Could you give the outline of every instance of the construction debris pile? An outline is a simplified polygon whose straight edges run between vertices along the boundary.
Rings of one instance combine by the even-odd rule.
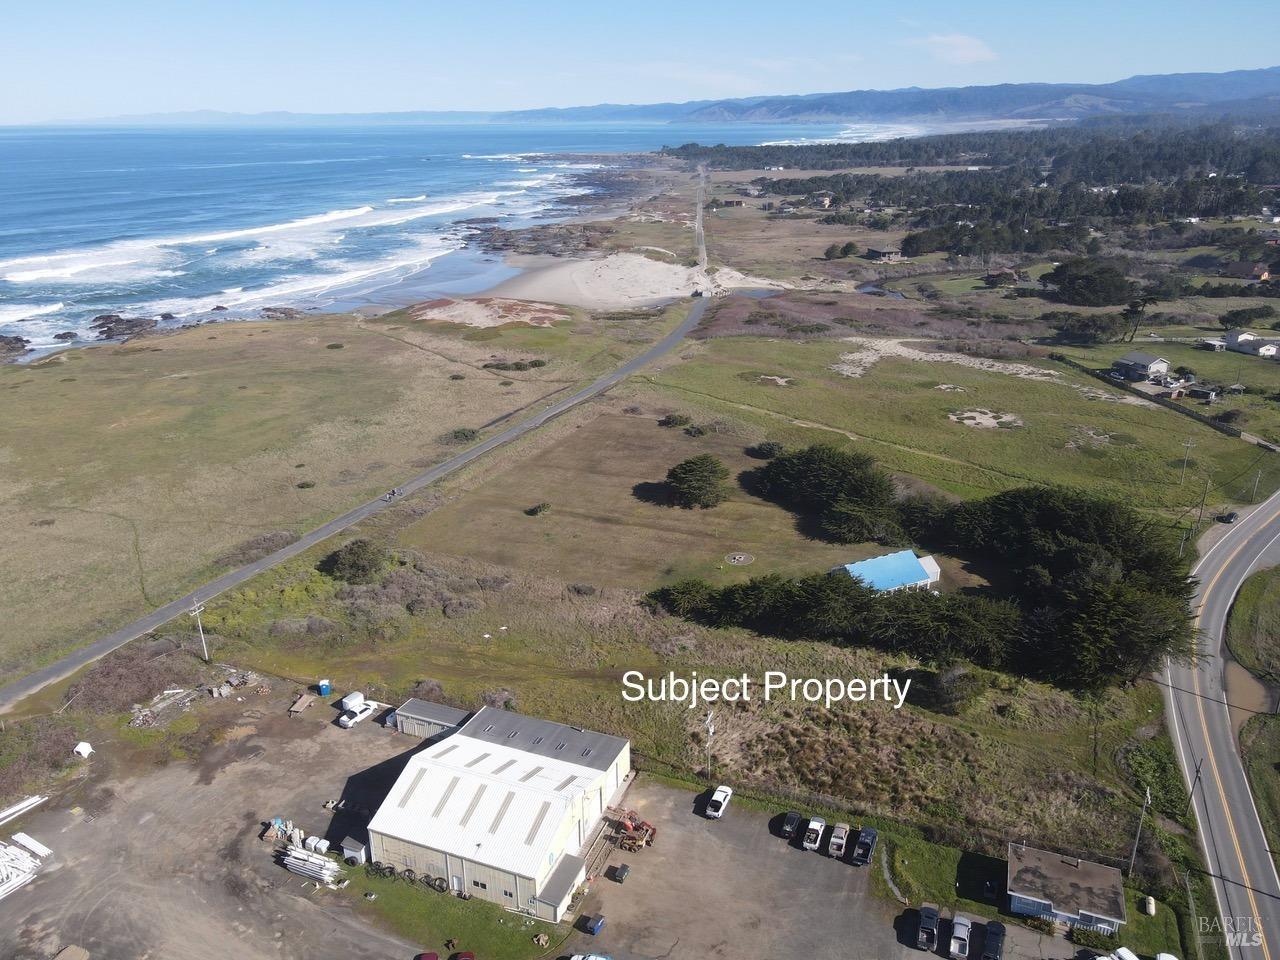
[[[191,703],[196,697],[199,691],[183,688],[171,688],[163,691],[155,696],[147,706],[136,704],[132,706],[132,716],[128,726],[146,728],[165,725],[176,717],[178,713],[186,711]]]
[[[270,686],[262,681],[258,674],[251,671],[238,671],[228,667],[229,675],[221,684],[207,686],[208,693],[215,698],[230,698],[236,691],[247,687],[256,683],[256,694],[261,695],[266,695],[270,693]]]

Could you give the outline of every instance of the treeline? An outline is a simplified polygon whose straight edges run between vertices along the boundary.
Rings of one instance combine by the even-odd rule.
[[[1189,127],[1167,124],[1145,130],[1126,123],[1037,128],[1008,131],[979,131],[865,143],[738,146],[689,144],[664,148],[662,153],[724,169],[759,169],[776,166],[798,169],[835,169],[862,166],[929,166],[960,165],[1029,166],[1050,176],[1053,182],[1098,185],[1192,178],[1203,174],[1238,175],[1255,184],[1280,183],[1280,128],[1241,130],[1231,123],[1212,123]]]
[[[943,225],[908,234],[901,243],[901,253],[907,257],[915,257],[941,250],[960,256],[978,256],[988,253],[1046,253],[1050,251],[1084,249],[1089,239],[1088,229],[1082,225],[1059,227],[1036,226],[1024,229],[1015,224],[977,223],[966,222]]]
[[[1137,680],[1169,657],[1188,654],[1192,635],[1189,608],[1191,589],[1170,532],[1124,504],[1065,488],[1021,488],[959,505],[928,496],[895,497],[892,479],[867,456],[822,444],[776,458],[758,472],[758,492],[801,513],[821,536],[840,542],[914,542],[1000,565],[1005,586],[984,595],[873,591],[841,570],[792,579],[769,575],[719,589],[700,579],[687,580],[656,591],[651,598],[673,614],[709,624],[742,626],[782,637],[812,639],[906,653],[937,666],[963,659],[1085,691]]]

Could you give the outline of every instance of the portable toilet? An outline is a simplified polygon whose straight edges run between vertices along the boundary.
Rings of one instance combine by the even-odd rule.
[[[331,694],[332,687],[330,679],[321,679],[317,686],[319,696],[326,697]]]

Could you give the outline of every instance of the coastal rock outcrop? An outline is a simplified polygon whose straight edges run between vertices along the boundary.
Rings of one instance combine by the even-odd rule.
[[[102,340],[128,338],[154,330],[159,321],[153,317],[148,318],[140,317],[126,317],[116,314],[102,314],[93,318],[89,326],[98,333],[98,338]]]
[[[55,340],[64,342],[78,340],[80,335],[74,331],[65,331],[54,335],[53,339]]]
[[[0,336],[0,360],[9,360],[26,353],[28,349],[29,339],[17,336]]]
[[[275,320],[279,320],[300,319],[306,316],[305,312],[296,308],[284,307],[266,307],[261,310],[261,315],[264,319]]]

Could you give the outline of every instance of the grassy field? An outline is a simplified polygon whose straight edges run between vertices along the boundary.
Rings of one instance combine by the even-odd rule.
[[[650,378],[657,397],[703,410],[703,416],[734,418],[766,433],[798,424],[855,440],[888,467],[968,498],[1028,483],[1068,484],[1129,499],[1142,506],[1178,514],[1198,503],[1205,477],[1211,481],[1214,496],[1229,499],[1251,484],[1260,453],[1257,449],[1154,405],[1117,402],[1097,380],[1045,363],[1045,379],[1029,379],[956,362],[925,362],[897,357],[884,357],[854,378],[831,369],[858,346],[849,343],[777,341],[740,337],[709,342],[697,357]],[[976,409],[1011,415],[1022,425],[993,429],[974,428],[950,418]],[[1196,443],[1186,482],[1179,483],[1184,441],[1190,435]],[[1259,493],[1274,488],[1280,475],[1268,468]],[[761,375],[792,378],[783,386]]]
[[[487,960],[529,960],[545,956],[568,937],[571,928],[526,919],[483,900],[464,901],[397,880],[374,877],[358,869],[351,871],[351,882],[343,892],[358,916],[385,925],[399,935],[443,956],[451,956],[454,951],[445,947],[445,940],[457,940],[457,950],[470,951]],[[548,948],[537,947],[532,938],[539,933],[548,934],[551,942]],[[365,894],[374,894],[377,899],[367,900]]]
[[[23,626],[0,640],[0,676],[8,676],[86,641],[215,575],[244,543],[266,533],[297,533],[377,494],[449,455],[457,448],[441,437],[455,427],[476,428],[535,404],[635,354],[678,318],[674,313],[578,318],[549,328],[511,327],[481,330],[409,321],[402,313],[364,322],[348,316],[222,324],[106,346],[68,351],[27,366],[0,366],[0,390],[24,410],[38,411],[43,427],[34,430],[27,418],[9,417],[0,426],[0,522],[8,532],[0,560],[0,617]],[[508,372],[482,368],[487,361],[533,356],[550,360],[544,368]]]
[[[1252,717],[1242,728],[1240,736],[1241,753],[1253,796],[1274,858],[1280,865],[1280,716],[1263,714]]]
[[[1243,584],[1233,604],[1227,628],[1227,642],[1235,659],[1254,674],[1272,686],[1280,684],[1280,568],[1273,568],[1254,573]]]
[[[711,453],[720,458],[735,477],[762,464],[744,451],[755,438],[736,423],[719,424],[719,429],[699,437],[656,424],[660,412],[607,413],[585,423],[552,446],[516,462],[463,497],[451,501],[405,529],[400,539],[408,547],[475,558],[517,569],[536,570],[560,579],[643,589],[695,575],[722,584],[770,573],[792,575],[826,569],[884,551],[873,544],[848,546],[815,541],[799,532],[794,514],[747,493],[734,481],[730,500],[711,510],[682,510],[654,500],[668,467],[696,454]],[[948,586],[974,582],[957,562],[942,558]],[[735,553],[751,554],[753,561],[740,567],[727,562],[726,556]],[[524,509],[538,503],[550,503],[549,511],[529,517]]]

